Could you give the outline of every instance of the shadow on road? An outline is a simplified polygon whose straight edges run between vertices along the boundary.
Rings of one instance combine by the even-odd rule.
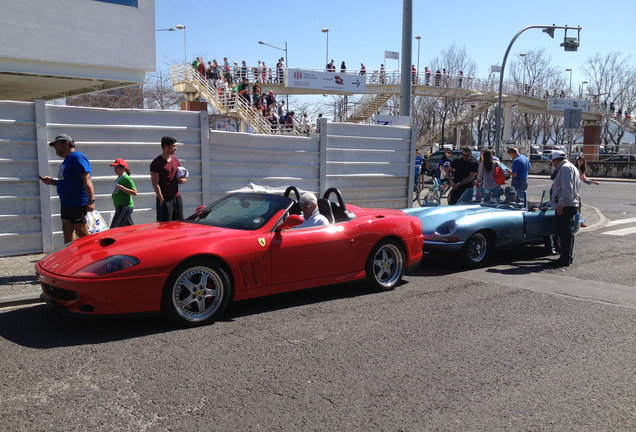
[[[524,246],[512,249],[492,251],[484,271],[503,274],[518,275],[536,273],[551,269],[550,264],[553,258],[546,254],[545,247],[536,245],[534,246]],[[440,256],[429,254],[425,255],[421,266],[410,274],[412,276],[441,276],[457,274],[467,271],[471,269],[461,262],[456,255]],[[505,265],[506,268],[497,268]]]
[[[158,316],[97,318],[83,319],[65,316],[47,305],[42,304],[34,306],[15,309],[0,314],[0,337],[25,347],[40,349],[47,349],[59,347],[98,344],[135,338],[183,329]],[[232,303],[219,321],[231,322],[241,317],[301,306],[367,295],[376,293],[364,283],[356,282],[315,288]]]

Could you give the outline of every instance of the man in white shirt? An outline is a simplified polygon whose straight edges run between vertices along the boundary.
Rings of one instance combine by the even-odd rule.
[[[552,164],[555,169],[555,175],[553,182],[551,197],[552,204],[556,210],[556,216],[557,232],[559,237],[561,249],[561,257],[552,263],[559,267],[567,267],[572,263],[573,257],[574,236],[573,227],[575,216],[578,211],[579,201],[579,190],[580,184],[579,173],[576,167],[566,159],[565,153],[561,151],[554,151],[552,157]]]
[[[317,204],[317,199],[314,193],[306,192],[301,195],[300,200],[301,211],[302,211],[305,221],[300,225],[299,225],[294,228],[304,228],[320,226],[329,224],[328,219],[324,215],[320,214]]]

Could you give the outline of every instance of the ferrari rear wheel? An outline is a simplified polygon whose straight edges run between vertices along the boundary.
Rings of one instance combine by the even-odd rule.
[[[475,232],[466,242],[460,252],[465,263],[470,267],[475,268],[483,266],[489,257],[490,251],[489,237],[486,233],[480,232]]]
[[[162,301],[162,310],[171,321],[181,325],[197,325],[209,323],[222,314],[227,307],[232,297],[232,287],[227,272],[218,263],[205,259],[196,259],[184,263],[174,270],[168,280],[164,289]]]
[[[375,289],[384,291],[393,289],[397,283],[401,280],[405,270],[405,255],[401,246],[394,240],[385,239],[375,245],[368,258],[365,268],[367,282]]]

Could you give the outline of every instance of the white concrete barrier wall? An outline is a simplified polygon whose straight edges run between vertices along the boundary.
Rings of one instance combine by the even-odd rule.
[[[62,247],[62,239],[59,201],[55,188],[38,182],[38,175],[56,176],[61,160],[47,143],[58,134],[67,133],[75,139],[77,150],[85,154],[91,162],[96,193],[96,207],[109,223],[114,212],[111,197],[116,176],[109,164],[117,157],[128,161],[138,191],[133,218],[136,224],[155,222],[155,196],[150,182],[149,167],[151,160],[161,153],[160,140],[163,135],[173,135],[178,141],[177,156],[190,173],[189,181],[181,188],[187,215],[203,204],[208,204],[229,192],[252,183],[267,186],[283,186],[294,185],[300,189],[321,193],[331,186],[339,188],[348,203],[365,206],[398,208],[409,207],[415,144],[409,128],[384,126],[325,123],[322,133],[309,136],[273,136],[226,132],[208,131],[208,113],[171,111],[108,109],[47,105],[42,101],[23,103],[0,101],[0,256],[49,251]]]

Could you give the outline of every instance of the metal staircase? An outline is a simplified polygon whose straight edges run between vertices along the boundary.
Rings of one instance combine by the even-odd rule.
[[[633,119],[628,119],[623,116],[618,117],[614,112],[607,108],[601,105],[595,104],[590,104],[590,112],[592,112],[601,115],[603,119],[607,120],[629,132],[636,135],[636,123]]]
[[[471,109],[470,106],[462,111],[453,121],[445,125],[443,129],[450,130],[462,126],[472,121],[476,117],[487,110],[493,103],[489,101],[481,101],[478,106]],[[418,147],[425,144],[437,142],[441,141],[442,129],[440,125],[434,129],[430,130],[424,135],[421,136],[418,143]]]
[[[270,122],[264,118],[261,112],[253,110],[249,101],[240,95],[235,94],[230,91],[224,91],[210,85],[207,80],[200,74],[189,64],[176,65],[171,67],[171,73],[172,83],[176,91],[182,92],[188,94],[192,98],[197,98],[202,97],[211,105],[213,109],[219,112],[245,121],[255,133],[270,134],[274,132]],[[293,133],[297,133],[295,127]]]
[[[367,94],[358,101],[357,106],[353,113],[345,119],[345,122],[354,123],[361,122],[369,118],[381,108],[392,96],[391,94]]]

